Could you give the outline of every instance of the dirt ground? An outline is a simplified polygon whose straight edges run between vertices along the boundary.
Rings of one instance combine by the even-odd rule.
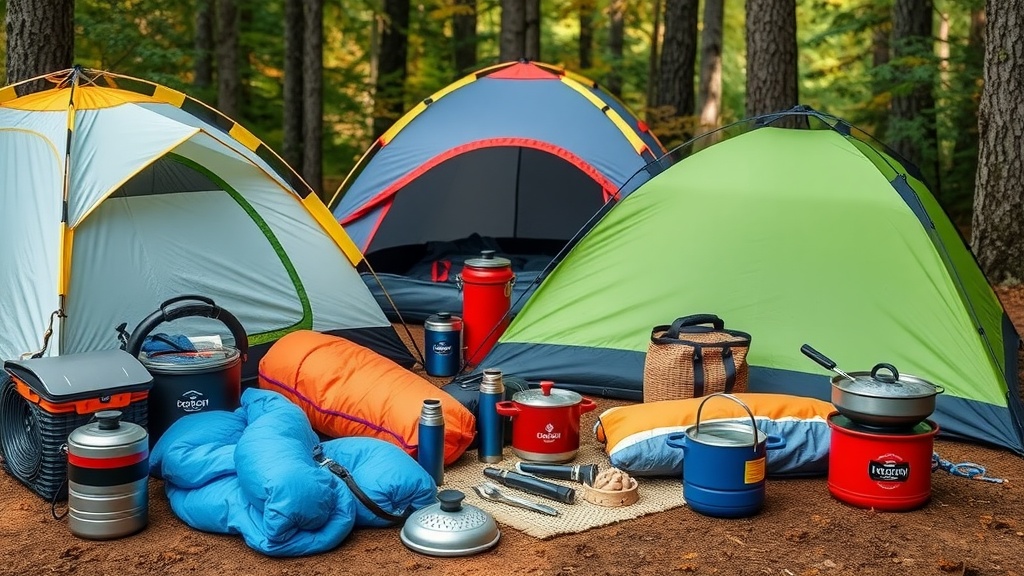
[[[896,513],[857,509],[829,497],[826,478],[791,480],[768,479],[765,508],[754,518],[734,520],[708,518],[683,507],[610,526],[542,541],[505,527],[499,545],[487,552],[467,558],[431,558],[411,552],[401,544],[398,529],[360,529],[331,553],[296,559],[270,559],[251,550],[237,537],[201,533],[188,528],[171,513],[159,481],[150,484],[150,524],[142,533],[106,543],[81,540],[69,534],[65,522],[52,519],[48,504],[7,475],[0,473],[0,575],[65,574],[123,576],[133,574],[214,574],[220,576],[388,574],[459,575],[517,574],[570,576],[700,574],[806,576],[875,575],[927,575],[1024,576],[1024,458],[1000,450],[939,440],[934,449],[950,462],[970,461],[986,467],[989,476],[1007,480],[1001,484],[967,479],[939,471],[932,474],[932,499],[926,507],[912,512]],[[1018,329],[1024,332],[1024,289],[999,291]],[[599,410],[584,416],[583,430],[590,430],[597,413],[616,402],[598,399]]]

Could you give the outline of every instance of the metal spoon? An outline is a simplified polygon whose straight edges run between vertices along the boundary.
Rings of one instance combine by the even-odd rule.
[[[841,369],[837,367],[837,364],[832,360],[812,347],[808,344],[801,345],[801,352],[808,357],[823,367],[836,373],[852,382],[856,382],[855,378],[851,376]]]
[[[474,491],[481,497],[487,500],[503,503],[552,516],[558,516],[559,512],[552,507],[531,501],[527,499],[509,495],[502,492],[498,486],[489,482],[485,482],[482,484],[473,486]]]

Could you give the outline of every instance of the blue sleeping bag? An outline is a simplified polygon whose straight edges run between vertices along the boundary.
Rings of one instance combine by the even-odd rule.
[[[193,414],[177,420],[161,437],[150,454],[151,475],[165,481],[165,490],[174,513],[191,527],[209,532],[241,535],[249,547],[271,556],[301,556],[327,551],[339,545],[355,527],[390,525],[362,504],[340,478],[314,459],[314,451],[319,445],[324,455],[348,470],[359,489],[383,510],[398,516],[435,502],[436,486],[430,475],[400,448],[379,439],[358,437],[329,440],[321,444],[301,409],[276,392],[252,388],[243,391],[240,408],[232,412],[216,411]]]

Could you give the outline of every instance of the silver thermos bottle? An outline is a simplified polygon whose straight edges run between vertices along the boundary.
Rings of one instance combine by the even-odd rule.
[[[478,437],[478,460],[487,463],[497,463],[503,459],[504,439],[504,426],[503,417],[496,412],[496,405],[504,399],[504,388],[502,372],[497,369],[484,369],[479,391],[476,420]]]

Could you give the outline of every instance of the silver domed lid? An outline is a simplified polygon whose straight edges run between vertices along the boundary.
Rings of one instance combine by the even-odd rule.
[[[417,552],[432,556],[465,556],[484,551],[494,546],[500,538],[500,532],[496,523],[491,515],[475,506],[462,504],[465,494],[457,490],[442,490],[436,495],[439,502],[416,511],[406,521],[400,534],[403,544]]]

